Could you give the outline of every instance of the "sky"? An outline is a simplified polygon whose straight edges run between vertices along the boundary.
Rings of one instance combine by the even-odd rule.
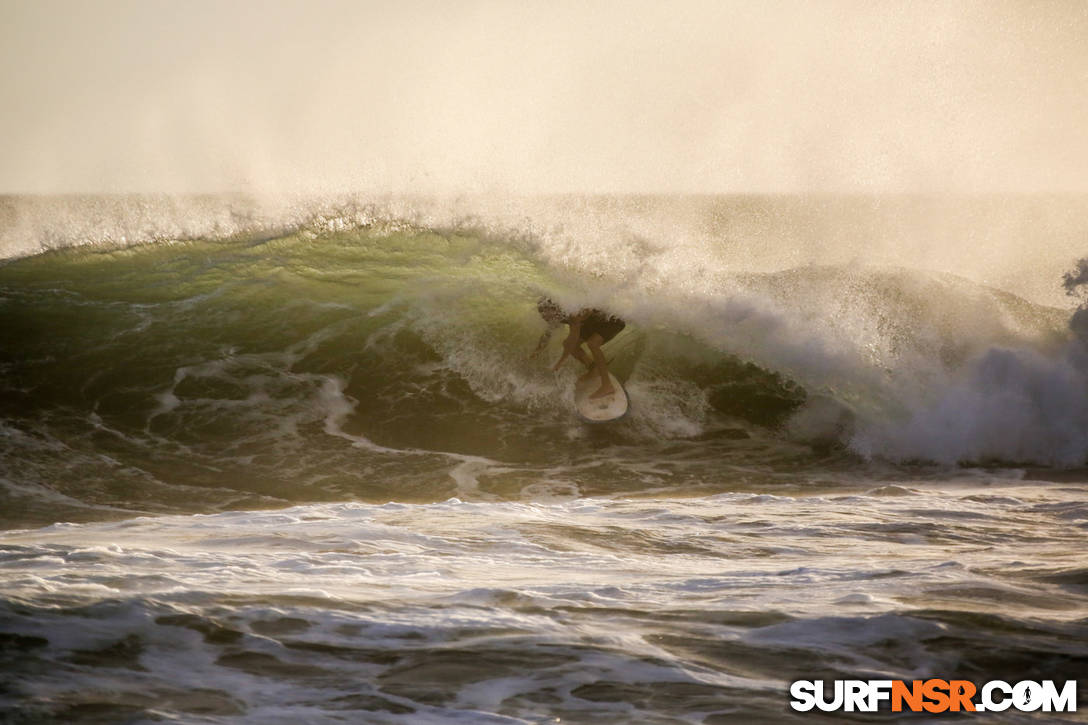
[[[515,193],[1088,192],[1088,2],[760,2],[426,1],[52,0],[0,0],[0,193],[265,191],[500,192]]]

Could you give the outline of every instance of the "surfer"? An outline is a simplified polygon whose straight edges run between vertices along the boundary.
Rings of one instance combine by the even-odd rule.
[[[615,392],[609,376],[608,363],[600,347],[613,338],[626,327],[624,321],[597,309],[586,308],[574,315],[567,315],[557,303],[543,296],[538,302],[537,308],[540,315],[548,324],[548,328],[541,337],[533,354],[538,354],[547,345],[555,328],[562,324],[569,325],[569,333],[563,344],[564,352],[552,369],[557,371],[570,355],[587,366],[587,372],[579,379],[587,380],[596,374],[601,379],[601,387],[591,394],[590,398],[602,398]],[[584,342],[591,352],[589,356],[582,347]]]

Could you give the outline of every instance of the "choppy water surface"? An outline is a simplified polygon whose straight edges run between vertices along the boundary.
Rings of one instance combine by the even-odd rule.
[[[147,518],[8,533],[1,541],[5,644],[11,676],[5,690],[21,699],[20,711],[76,719],[93,713],[119,721],[159,716],[242,722],[764,722],[802,720],[785,710],[785,684],[794,679],[863,677],[909,679],[933,674],[968,679],[1064,679],[1085,673],[1088,579],[1083,553],[1088,531],[1087,486],[968,479],[941,484],[890,485],[871,490],[816,496],[729,494],[693,498],[587,499],[557,503],[323,504],[267,512]]]
[[[51,201],[68,215],[43,214],[44,200],[8,200],[6,238],[15,254],[56,247],[0,266],[0,712],[11,722],[564,722],[733,723],[794,721],[785,689],[792,679],[1075,679],[1088,685],[1088,374],[1088,350],[1066,310],[927,265],[846,263],[824,235],[837,217],[856,235],[881,230],[889,202],[742,198],[709,200],[560,199],[527,210],[436,222],[430,207],[317,206],[266,218],[228,198],[165,208],[161,199]],[[573,366],[555,377],[547,370],[558,343],[538,359],[527,356],[543,329],[534,307],[540,293],[573,308],[594,304],[624,316],[629,327],[608,347],[633,403],[629,418],[604,428],[583,425],[570,412]],[[825,243],[824,264],[788,264],[797,249],[815,255]],[[989,713],[987,722],[1041,721],[1044,716]]]

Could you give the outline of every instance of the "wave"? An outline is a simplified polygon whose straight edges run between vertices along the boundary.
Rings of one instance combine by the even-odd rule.
[[[729,465],[803,460],[836,448],[870,460],[1082,465],[1088,452],[1085,348],[1067,329],[1068,314],[949,274],[863,265],[810,265],[774,272],[735,271],[713,244],[661,244],[637,235],[583,236],[469,218],[441,227],[366,206],[306,209],[305,220],[281,230],[269,223],[223,227],[218,235],[141,245],[95,244],[21,258],[0,267],[1,413],[12,446],[3,465],[5,479],[62,493],[96,487],[95,506],[168,508],[198,493],[212,507],[356,496],[376,500],[437,500],[453,494],[515,496],[524,491],[584,491],[601,465],[623,486],[651,486],[665,479],[654,466],[667,465],[705,481]],[[542,360],[528,358],[543,327],[534,307],[541,293],[571,309],[597,305],[625,318],[629,327],[607,347],[634,403],[630,420],[604,431],[587,431],[570,415],[570,368],[555,378]]]

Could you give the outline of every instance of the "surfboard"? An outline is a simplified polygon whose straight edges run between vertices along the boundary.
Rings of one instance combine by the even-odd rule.
[[[625,389],[619,381],[613,374],[608,373],[615,390],[612,394],[598,398],[589,398],[600,386],[600,378],[596,375],[587,380],[578,381],[575,388],[575,405],[578,413],[585,421],[593,423],[601,423],[616,420],[623,417],[628,412],[629,402]]]

